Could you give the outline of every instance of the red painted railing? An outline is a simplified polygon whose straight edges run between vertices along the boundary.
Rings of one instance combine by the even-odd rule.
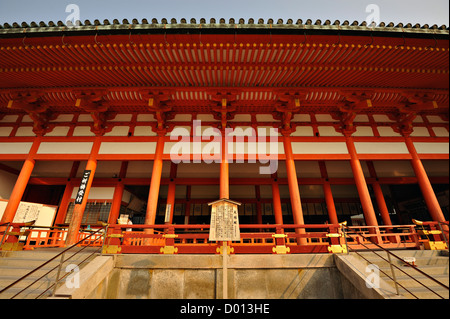
[[[367,247],[375,248],[375,243],[387,249],[397,248],[402,249],[419,249],[424,246],[427,250],[437,246],[429,243],[440,243],[438,249],[448,247],[448,222],[441,223],[435,222],[421,222],[413,225],[371,226],[353,226],[345,227],[345,231],[337,224],[293,225],[262,225],[258,224],[240,225],[241,239],[229,243],[231,253],[238,254],[308,253],[345,252],[349,246],[352,250],[363,250]],[[104,253],[148,253],[159,254],[163,253],[194,254],[216,254],[221,252],[222,242],[209,242],[209,225],[109,225],[105,242],[103,234],[97,234],[79,244],[86,245],[104,246]],[[67,229],[56,227],[42,227],[10,223],[0,235],[3,243],[10,243],[4,247],[12,247],[11,243],[20,243],[24,249],[33,249],[39,247],[64,247]],[[92,233],[92,232],[83,230],[78,234],[78,242]],[[357,232],[365,236],[356,236]],[[126,231],[130,227],[133,231]]]
[[[190,254],[213,254],[221,252],[222,242],[209,242],[209,225],[110,225],[105,244],[107,252],[110,247],[120,248],[120,253],[167,253]],[[268,225],[252,224],[250,225],[240,225],[241,233],[241,241],[234,241],[229,243],[231,253],[239,254],[272,253],[328,253],[330,245],[344,245],[344,239],[339,225]],[[306,244],[300,246],[297,242],[299,238],[306,238]],[[125,228],[141,229],[141,231],[124,231]],[[305,229],[304,233],[294,232],[300,229]]]

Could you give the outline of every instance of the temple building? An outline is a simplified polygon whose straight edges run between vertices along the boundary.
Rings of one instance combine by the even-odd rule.
[[[40,232],[58,232],[63,236],[57,245],[76,244],[84,230],[107,224],[112,233],[129,233],[122,238],[111,236],[103,251],[111,253],[217,253],[220,245],[207,241],[211,215],[210,203],[220,199],[236,200],[242,241],[231,244],[234,253],[288,253],[342,251],[342,240],[329,234],[338,233],[339,223],[363,228],[385,247],[412,247],[419,242],[386,234],[403,225],[412,225],[414,220],[445,224],[449,217],[449,34],[447,26],[382,23],[375,27],[356,22],[257,20],[145,20],[89,22],[74,25],[58,22],[3,25],[0,29],[0,222],[4,225],[26,219],[36,205],[42,210],[35,225],[45,227]],[[25,248],[40,244],[40,240],[26,242]],[[128,217],[133,224],[121,225],[120,220]]]

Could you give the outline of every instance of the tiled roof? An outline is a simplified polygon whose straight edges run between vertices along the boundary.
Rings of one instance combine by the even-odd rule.
[[[304,21],[301,19],[294,20],[289,18],[286,22],[282,19],[255,19],[251,18],[246,21],[243,18],[237,19],[232,18],[227,21],[223,18],[218,19],[212,18],[208,21],[203,18],[197,20],[193,18],[189,20],[182,18],[179,22],[175,18],[169,19],[164,18],[160,20],[154,18],[150,20],[144,19],[140,22],[136,19],[129,20],[123,19],[121,23],[118,19],[114,19],[111,23],[108,19],[103,20],[103,23],[97,19],[92,22],[88,19],[83,22],[79,21],[76,24],[79,28],[69,28],[73,26],[72,22],[68,21],[67,25],[61,21],[56,22],[51,21],[47,23],[42,21],[38,23],[34,22],[29,23],[23,22],[20,24],[16,22],[11,24],[7,23],[0,25],[0,34],[4,34],[30,32],[53,32],[69,30],[86,31],[96,30],[100,31],[105,30],[116,30],[137,29],[141,30],[170,29],[245,29],[257,30],[261,29],[284,30],[292,29],[309,30],[367,31],[396,32],[421,33],[448,34],[448,27],[444,25],[440,26],[435,24],[431,26],[427,24],[422,25],[409,23],[405,24],[401,23],[395,24],[393,22],[387,23],[381,22],[378,26],[367,25],[366,21],[361,22],[355,21],[351,23],[347,20],[342,22],[338,20],[332,22],[329,20],[324,21],[318,20],[314,21],[310,19]]]

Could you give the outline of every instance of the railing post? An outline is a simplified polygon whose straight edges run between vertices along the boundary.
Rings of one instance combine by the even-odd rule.
[[[327,234],[325,235],[330,238],[330,243],[328,247],[328,251],[331,253],[345,253],[349,250],[347,250],[347,246],[342,245],[341,237],[344,235],[340,232],[340,227],[333,224],[329,225],[328,224],[329,229]]]
[[[179,236],[175,234],[174,226],[170,226],[168,229],[167,233],[163,235],[163,236],[165,240],[165,246],[160,248],[160,252],[163,254],[174,254],[178,252],[178,248],[174,247],[175,241],[174,239]]]
[[[391,259],[389,251],[386,250],[389,263],[391,271],[395,286],[397,295],[401,294],[399,292],[399,290],[398,285],[395,274]]]
[[[290,248],[286,246],[286,239],[287,235],[283,233],[285,232],[284,231],[281,227],[281,225],[277,225],[276,228],[276,233],[271,236],[275,239],[275,247],[272,248],[273,253],[278,254],[285,254],[290,252]]]
[[[105,227],[103,237],[102,246],[100,254],[103,255],[104,253],[104,249],[107,237],[109,226],[109,225],[108,223]]]
[[[346,233],[345,229],[346,225],[341,225],[342,233],[343,233],[344,241],[346,249],[346,254],[349,254],[349,249]]]
[[[57,286],[59,279],[63,262],[64,262],[64,259],[65,253],[62,253],[60,261],[57,272],[55,279],[55,281],[53,286],[52,297],[54,297],[56,292]]]
[[[3,244],[2,242],[1,250],[6,251],[18,251],[23,250],[24,243],[20,243],[19,241],[19,237],[26,234],[27,232],[28,231],[22,232],[21,231],[21,227],[29,226],[32,224],[28,223],[15,223],[17,224],[12,223],[10,224],[9,224],[5,232],[5,235],[6,239]],[[7,231],[10,225],[12,227],[11,231]]]
[[[3,233],[0,243],[0,251],[2,248],[2,246],[5,239],[7,235],[8,230],[10,226],[10,222],[7,223],[2,225],[7,225],[5,226],[1,226],[2,228],[4,227]]]
[[[105,244],[108,239],[108,243],[103,245],[102,252],[103,253],[109,254],[113,254],[120,253],[121,251],[121,238],[123,237],[120,225],[113,225],[110,229],[109,235],[106,231],[104,243],[105,241]]]
[[[418,233],[416,231],[415,225],[411,225],[410,228],[410,233],[412,233],[412,235],[411,236],[413,240],[416,245],[416,248],[419,248],[420,246],[420,242]]]
[[[430,250],[439,250],[448,249],[448,245],[442,239],[443,232],[437,229],[438,222],[434,221],[435,222],[424,222],[416,220],[413,220],[414,224],[418,225],[422,227],[422,229],[418,231],[418,234],[423,235],[427,237],[428,241],[424,242],[425,249]],[[429,230],[425,230],[424,226],[428,226]]]

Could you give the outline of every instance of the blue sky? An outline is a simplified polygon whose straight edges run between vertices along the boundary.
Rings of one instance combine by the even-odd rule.
[[[98,20],[118,18],[121,22],[124,18],[130,19],[137,18],[140,22],[142,18],[170,19],[175,17],[179,22],[179,18],[206,18],[208,22],[210,18],[244,18],[247,22],[249,18],[264,18],[265,22],[269,18],[286,20],[291,17],[295,22],[298,18],[305,19],[335,20],[364,21],[367,17],[366,7],[371,4],[376,4],[380,10],[380,20],[386,22],[395,22],[428,24],[449,25],[449,0],[311,0],[307,1],[301,0],[160,0],[156,1],[148,0],[25,0],[18,1],[10,0],[0,0],[0,23],[43,21],[65,21],[69,13],[65,12],[67,4],[76,4],[80,9],[80,20]]]

